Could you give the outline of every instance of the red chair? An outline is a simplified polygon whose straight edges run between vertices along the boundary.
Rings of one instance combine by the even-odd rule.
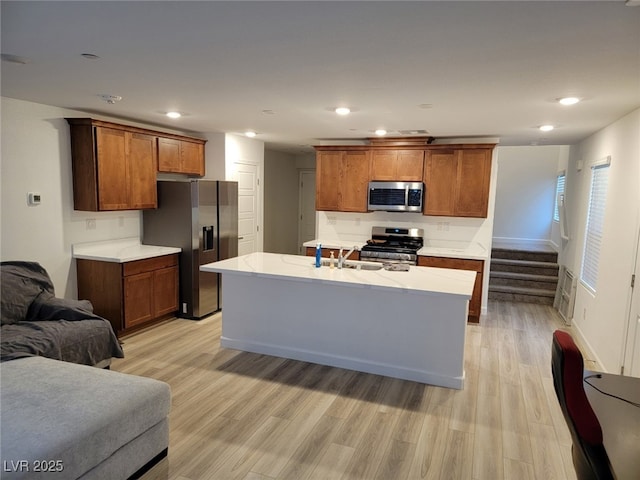
[[[553,333],[552,352],[552,372],[555,390],[565,419],[572,437],[572,455],[574,467],[579,480],[591,480],[616,479],[603,443],[603,438],[601,426],[588,400],[583,385],[584,366],[582,354],[569,333],[557,330]]]

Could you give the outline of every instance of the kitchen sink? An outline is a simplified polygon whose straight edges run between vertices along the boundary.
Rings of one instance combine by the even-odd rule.
[[[342,268],[359,270],[366,270],[373,271],[380,270],[384,267],[382,263],[369,262],[353,261],[345,261]],[[322,267],[330,267],[330,261],[323,258],[322,263]],[[333,267],[337,269],[337,261],[336,259]]]

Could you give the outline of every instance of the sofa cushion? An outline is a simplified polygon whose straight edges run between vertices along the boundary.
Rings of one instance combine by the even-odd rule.
[[[13,261],[0,263],[0,312],[2,325],[13,324],[25,320],[29,307],[35,298],[44,292],[54,296],[54,287],[48,274],[42,266],[35,262]]]
[[[55,475],[56,479],[77,479],[111,456],[120,448],[166,419],[170,409],[170,390],[168,384],[156,380],[38,357],[30,357],[1,363],[2,384],[0,403],[2,423],[0,443],[2,460],[8,464],[22,460],[33,466],[36,460],[49,459],[58,460],[63,467],[63,471]],[[3,472],[3,478],[51,478],[51,473]]]

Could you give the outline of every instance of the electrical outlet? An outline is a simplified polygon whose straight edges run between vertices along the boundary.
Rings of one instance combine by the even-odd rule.
[[[327,219],[327,224],[330,225],[336,225],[337,221],[336,217],[332,216],[328,216]]]
[[[118,223],[119,227],[123,227],[124,225],[124,217],[120,216],[119,218],[118,216]]]
[[[449,231],[449,229],[450,223],[448,222],[442,222],[443,226],[443,230],[445,231]]]
[[[96,219],[91,218],[86,220],[86,229],[89,230],[95,230],[96,228]]]

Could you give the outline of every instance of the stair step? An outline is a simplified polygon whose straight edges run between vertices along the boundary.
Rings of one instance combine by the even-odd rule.
[[[535,288],[520,287],[508,286],[497,285],[495,286],[490,286],[489,291],[490,292],[512,293],[522,295],[529,295],[534,296],[549,297],[553,299],[555,296],[555,290]]]
[[[554,299],[550,297],[544,296],[528,295],[519,293],[507,292],[497,292],[489,291],[488,297],[490,300],[494,300],[514,302],[531,303],[547,305],[553,305]]]
[[[517,272],[496,271],[490,273],[490,278],[501,278],[519,280],[526,280],[546,282],[557,282],[559,278],[558,275],[541,275],[525,273]]]
[[[517,265],[535,267],[558,267],[558,264],[554,262],[548,262],[528,260],[508,259],[496,258],[492,258],[491,260],[492,266],[493,264],[500,265]]]
[[[500,271],[501,272],[507,272],[522,273],[540,275],[557,276],[559,271],[559,265],[555,263],[526,260],[500,259],[491,259],[491,265],[490,269],[491,273]]]
[[[501,248],[497,247],[492,249],[491,255],[492,259],[496,259],[500,258],[505,259],[512,259],[536,261],[555,263],[557,263],[558,253],[554,251],[544,251],[530,250],[507,248]]]

